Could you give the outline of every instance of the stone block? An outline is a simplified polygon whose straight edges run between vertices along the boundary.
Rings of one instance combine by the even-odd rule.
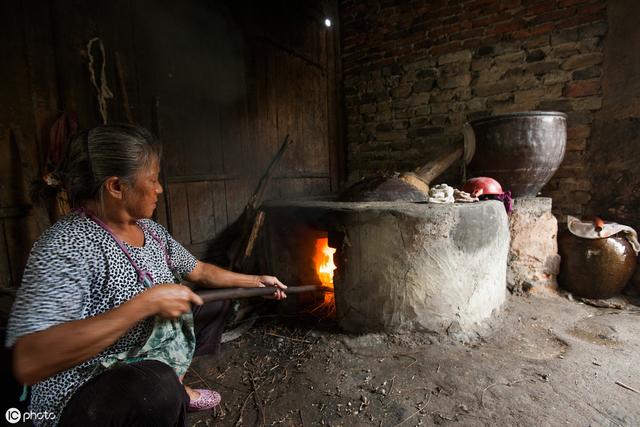
[[[453,99],[455,95],[455,91],[453,90],[434,90],[431,94],[431,102],[447,102]]]
[[[488,68],[492,65],[494,59],[486,57],[475,59],[474,59],[471,65],[471,69],[474,71],[478,71],[487,69]]]
[[[503,114],[519,112],[524,111],[531,111],[535,109],[535,101],[528,101],[526,102],[521,102],[517,104],[512,102],[507,102],[498,104],[493,107],[494,109],[493,114]]]
[[[482,86],[487,85],[494,84],[498,82],[504,72],[504,69],[493,66],[486,69],[475,73],[474,85]]]
[[[437,85],[441,88],[446,89],[450,89],[460,87],[464,87],[469,86],[471,80],[471,76],[469,72],[465,74],[457,75],[453,76],[441,77],[437,80]]]
[[[426,116],[430,114],[431,113],[431,109],[429,105],[424,105],[414,109],[414,114],[416,117],[421,116]]]
[[[548,85],[560,83],[564,83],[570,80],[571,76],[568,72],[564,71],[556,70],[543,75],[542,78],[543,84]]]
[[[417,79],[435,79],[438,75],[438,71],[435,69],[421,69],[416,72],[416,75]]]
[[[601,89],[600,79],[593,79],[589,80],[580,80],[567,83],[564,89],[564,96],[577,98],[578,97],[583,97],[595,95],[599,94]]]
[[[410,129],[408,133],[409,137],[423,137],[437,135],[442,134],[445,130],[441,127],[422,127],[424,128]]]
[[[409,126],[409,121],[407,120],[396,120],[392,122],[392,125],[394,130],[407,129]]]
[[[467,104],[467,109],[470,110],[474,111],[483,110],[486,108],[487,103],[487,99],[485,98],[474,98],[470,100],[469,100]]]
[[[594,37],[580,40],[579,45],[580,52],[584,53],[588,53],[592,52],[601,51],[603,47],[602,44],[602,39],[599,37]]]
[[[567,43],[563,43],[553,47],[550,52],[550,56],[554,58],[558,58],[562,59],[579,54],[580,52],[579,44],[575,42],[571,42]]]
[[[591,200],[591,193],[587,191],[575,191],[571,193],[571,197],[570,197],[573,202],[578,204],[584,206]]]
[[[541,87],[540,82],[536,76],[529,73],[520,75],[514,76],[508,79],[505,79],[504,82],[507,82],[513,85],[514,90],[523,90],[537,88]]]
[[[579,179],[581,178],[568,177],[570,178],[561,178],[557,180],[558,191],[559,190],[566,194],[569,194],[576,191],[581,191],[586,192],[590,191],[592,187],[591,180],[585,178]]]
[[[545,33],[549,26],[540,26],[535,29],[532,34],[523,40],[523,47],[527,49],[544,48],[550,45],[550,36],[547,32],[545,35]],[[533,34],[540,34],[536,36]],[[542,32],[543,34],[539,33]]]
[[[394,98],[405,98],[409,96],[411,94],[412,90],[412,86],[407,84],[408,85],[402,85],[395,88],[391,90],[391,96]]]
[[[578,111],[583,111],[587,110],[592,111],[599,110],[602,106],[602,98],[599,96],[588,96],[590,97],[574,98],[573,97],[572,101],[573,110]]]
[[[526,54],[524,51],[515,51],[517,52],[512,52],[497,56],[492,59],[495,64],[506,63],[504,62],[511,63],[520,63],[524,61]]]
[[[420,80],[415,82],[413,85],[413,92],[418,93],[424,92],[428,92],[432,90],[434,86],[435,80],[431,79],[423,79],[425,80]]]
[[[471,88],[468,86],[466,87],[461,87],[454,89],[453,95],[453,99],[457,100],[462,101],[468,100],[472,98],[472,92]]]
[[[568,140],[577,139],[584,139],[588,138],[591,134],[591,126],[583,124],[579,125],[572,125],[571,123],[567,130],[567,136]]]
[[[426,92],[420,92],[422,93],[417,93],[412,95],[409,100],[411,106],[420,106],[428,104],[429,100],[431,96],[430,93]]]
[[[376,125],[375,130],[378,131],[384,132],[385,131],[389,131],[393,130],[393,126],[392,123],[380,123]]]
[[[473,87],[473,92],[476,94],[474,95],[483,97],[497,94],[505,92],[510,92],[514,90],[514,85],[510,82],[498,82],[498,83],[486,85],[480,85]]]
[[[438,65],[442,65],[457,62],[467,62],[471,61],[472,55],[472,50],[462,50],[457,52],[441,55],[438,59]]]
[[[377,108],[375,104],[361,104],[359,108],[360,109],[360,113],[364,114],[375,113],[377,110]]]
[[[431,111],[434,114],[440,114],[447,113],[449,110],[449,103],[432,103],[431,105],[430,103]]]
[[[584,54],[580,54],[569,57],[562,65],[562,69],[567,70],[574,70],[587,67],[598,64],[602,63],[603,57],[602,53],[588,53]]]
[[[438,126],[442,126],[450,124],[450,119],[448,114],[436,114],[430,116],[431,122],[433,125]]]
[[[536,75],[544,74],[549,72],[560,68],[560,63],[556,61],[547,61],[541,62],[532,63],[526,66],[525,69],[526,72]]]
[[[423,127],[427,125],[429,122],[428,118],[422,117],[418,117],[411,119],[409,122],[410,127],[413,128]]]
[[[510,290],[517,293],[530,290],[535,287],[544,286],[557,287],[556,277],[558,273],[560,260],[557,245],[557,221],[552,212],[552,202],[550,198],[542,197],[534,198],[519,198],[514,200],[514,210],[509,219],[509,228],[511,237],[507,269],[507,285]]]
[[[573,80],[586,80],[600,77],[602,71],[600,66],[593,66],[587,68],[581,69],[573,72],[571,76]]]
[[[375,135],[377,140],[382,141],[399,141],[406,140],[407,134],[406,130],[392,130],[390,131],[378,131]]]
[[[541,49],[537,49],[527,53],[526,56],[525,61],[529,63],[534,62],[538,62],[544,60],[546,57],[546,53]]]
[[[506,67],[502,67],[492,70],[497,79],[502,79],[508,80],[514,78],[519,78],[523,76],[525,72],[524,68],[520,66],[513,66],[510,64],[508,64],[512,66]]]
[[[390,109],[386,109],[382,111],[378,111],[375,117],[376,122],[377,121],[387,121],[391,120],[393,116],[391,111]]]
[[[400,111],[394,111],[393,116],[394,119],[408,119],[412,117],[412,112],[408,110],[404,110]]]
[[[578,28],[572,28],[566,30],[558,31],[551,34],[551,45],[554,46],[562,44],[569,42],[576,42],[578,39]]]
[[[605,35],[608,29],[607,22],[603,21],[602,22],[598,22],[580,27],[578,29],[578,36],[580,39],[584,39],[592,37],[603,36]]]
[[[397,79],[399,85],[400,84],[411,84],[417,80],[417,74],[415,70],[411,70],[413,71],[409,71],[401,76],[394,76],[387,79],[388,80],[392,78]]]
[[[440,66],[438,70],[438,77],[443,75],[448,76],[453,76],[468,72],[470,69],[470,63],[461,63],[452,63]]]
[[[553,86],[550,86],[531,89],[523,91],[519,91],[515,92],[515,96],[514,101],[517,104],[527,104],[531,102],[538,103],[540,99],[549,98],[555,98],[561,96],[562,89],[562,85],[557,85]]]
[[[415,70],[419,70],[423,69],[432,68],[436,65],[436,61],[431,58],[427,58],[429,59],[422,59],[411,62],[404,64],[404,69],[408,71]]]
[[[554,99],[552,100],[543,100],[539,102],[537,108],[544,111],[555,111],[566,112],[572,110],[572,104],[570,100],[564,99]]]
[[[587,143],[587,139],[568,139],[567,141],[566,150],[569,151],[582,151],[586,150]]]
[[[495,49],[493,46],[482,46],[475,51],[474,57],[478,57],[493,56]]]
[[[593,113],[586,111],[571,111],[567,113],[568,117],[567,122],[573,124],[591,124],[593,121]]]

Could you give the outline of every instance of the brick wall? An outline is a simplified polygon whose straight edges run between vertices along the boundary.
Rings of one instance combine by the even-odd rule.
[[[582,214],[589,200],[590,182],[585,171],[585,152],[595,114],[602,106],[601,78],[603,55],[603,38],[607,31],[605,0],[463,0],[405,1],[401,0],[369,1],[343,0],[341,6],[343,77],[347,123],[348,168],[350,180],[382,171],[411,170],[425,161],[432,152],[461,138],[461,128],[466,121],[486,115],[538,109],[562,111],[568,114],[568,143],[564,162],[543,193],[554,198],[555,212]],[[447,178],[454,180],[455,176],[450,173]]]

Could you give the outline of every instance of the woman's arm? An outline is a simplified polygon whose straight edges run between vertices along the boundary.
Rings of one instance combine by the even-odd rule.
[[[287,296],[281,291],[288,288],[275,277],[263,275],[248,275],[229,271],[208,263],[197,261],[195,268],[190,273],[185,276],[186,279],[203,287],[210,288],[239,287],[249,288],[271,286],[277,288],[275,299],[281,299]]]
[[[167,318],[176,318],[181,314],[191,310],[191,303],[202,304],[201,298],[183,285],[163,284],[147,290],[116,308],[90,318],[63,323],[19,338],[15,344],[13,361],[15,377],[22,383],[31,385],[91,358],[112,344],[137,323],[147,317],[157,315]]]

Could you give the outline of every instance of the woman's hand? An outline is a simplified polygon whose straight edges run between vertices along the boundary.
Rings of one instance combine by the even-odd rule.
[[[141,293],[117,307],[95,316],[89,318],[62,323],[24,336],[17,340],[14,349],[14,372],[18,380],[25,384],[33,384],[79,364],[93,357],[115,342],[136,324],[149,316],[158,315],[165,318],[173,319],[191,310],[191,304],[202,304],[203,300],[186,286],[175,284],[160,284]]]
[[[287,297],[283,289],[287,289],[287,286],[280,282],[277,278],[273,276],[262,275],[257,277],[258,281],[258,287],[272,287],[276,288],[275,294],[264,297],[264,298],[281,300]]]
[[[203,300],[189,288],[183,285],[175,284],[159,284],[145,291],[137,296],[145,305],[149,311],[149,315],[156,315],[168,319],[174,319],[191,310],[191,304],[203,305]]]

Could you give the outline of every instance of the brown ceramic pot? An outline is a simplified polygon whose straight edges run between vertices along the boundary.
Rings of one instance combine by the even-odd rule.
[[[468,168],[473,176],[484,176],[496,179],[505,191],[511,191],[513,197],[535,197],[554,174],[564,158],[566,141],[566,114],[558,112],[531,111],[493,116],[476,120],[470,122],[475,138],[475,154]]]
[[[608,298],[620,293],[633,274],[636,266],[636,256],[631,246],[625,238],[616,236],[600,239],[585,239],[576,236],[565,230],[558,238],[558,246],[561,259],[560,273],[557,280],[561,286],[576,296],[595,299]]]

